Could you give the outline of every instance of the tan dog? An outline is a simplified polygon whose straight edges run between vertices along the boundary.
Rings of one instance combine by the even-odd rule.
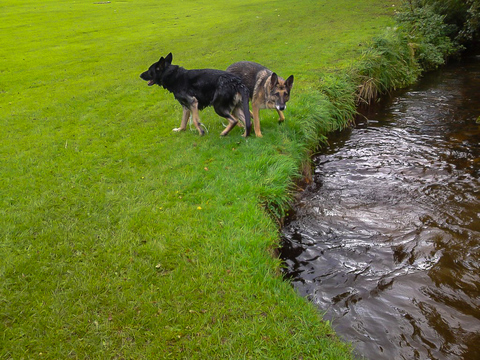
[[[257,137],[263,137],[260,128],[259,109],[276,109],[279,115],[279,122],[286,120],[283,112],[286,108],[286,104],[290,97],[290,92],[293,86],[294,77],[292,75],[285,80],[264,66],[254,62],[246,61],[243,61],[232,64],[225,71],[232,73],[241,78],[243,83],[248,89],[250,93],[250,97],[252,104],[252,112],[251,116],[253,116],[255,133]]]

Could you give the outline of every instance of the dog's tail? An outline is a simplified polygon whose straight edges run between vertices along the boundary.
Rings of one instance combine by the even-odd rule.
[[[240,92],[242,97],[242,103],[243,111],[245,119],[245,135],[246,137],[250,135],[251,129],[251,119],[249,107],[249,91],[247,87],[245,85],[241,84],[240,88]]]

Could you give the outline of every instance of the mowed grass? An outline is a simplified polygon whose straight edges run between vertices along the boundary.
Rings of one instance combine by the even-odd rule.
[[[391,23],[392,1],[176,1],[7,1],[0,3],[0,351],[0,359],[164,359],[350,359],[350,348],[335,337],[331,325],[323,322],[313,305],[298,296],[279,274],[280,262],[273,251],[279,246],[278,226],[267,204],[287,202],[304,156],[302,124],[308,123],[309,109],[305,104],[309,94],[319,88],[322,74],[347,67],[356,61],[371,37]],[[275,111],[261,111],[263,138],[241,138],[242,129],[234,129],[229,136],[221,139],[222,121],[210,108],[200,114],[209,132],[201,138],[194,128],[181,134],[170,131],[180,123],[181,108],[171,94],[158,87],[147,87],[138,75],[167,52],[173,52],[174,62],[189,69],[207,67],[224,69],[233,62],[243,60],[259,61],[285,77],[295,74],[294,91],[286,113],[287,122],[279,126]],[[340,126],[325,121],[325,131]]]

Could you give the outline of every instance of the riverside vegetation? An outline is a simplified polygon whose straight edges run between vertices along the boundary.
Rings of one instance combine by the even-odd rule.
[[[309,1],[193,1],[173,2],[146,0],[134,1],[77,2],[52,0],[15,2],[8,0],[1,3],[0,161],[0,358],[170,359],[350,359],[351,348],[337,339],[330,324],[322,321],[313,305],[298,296],[279,274],[280,261],[274,256],[278,241],[278,220],[283,217],[302,169],[308,169],[308,156],[324,139],[327,132],[347,126],[358,102],[370,102],[378,93],[413,82],[420,72],[419,56],[425,36],[417,28],[394,27],[393,14],[400,1],[369,0]],[[278,126],[274,110],[261,112],[263,139],[242,138],[239,128],[220,139],[221,121],[210,108],[200,114],[209,132],[200,138],[194,129],[180,134],[170,131],[180,122],[181,110],[171,94],[158,88],[148,88],[137,76],[152,62],[171,51],[176,63],[190,69],[208,67],[223,69],[237,60],[254,60],[283,75],[295,74],[293,94],[286,112],[286,123]]]

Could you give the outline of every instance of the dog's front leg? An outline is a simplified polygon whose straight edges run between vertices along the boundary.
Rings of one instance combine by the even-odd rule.
[[[276,109],[279,116],[279,122],[283,122],[285,119],[285,115],[284,117],[283,111]]]
[[[199,115],[198,104],[198,100],[194,97],[192,97],[191,105],[190,109],[192,113],[192,117],[194,124],[198,131],[200,136],[202,136],[204,135],[204,131],[201,127],[200,119]]]
[[[173,131],[177,132],[186,130],[186,126],[189,119],[191,113],[189,109],[187,107],[183,107],[183,111],[181,125],[179,128],[174,128]]]
[[[252,115],[254,124],[254,128],[256,136],[257,137],[263,137],[263,136],[260,129],[259,110],[260,110],[259,106],[256,104],[252,103]]]

